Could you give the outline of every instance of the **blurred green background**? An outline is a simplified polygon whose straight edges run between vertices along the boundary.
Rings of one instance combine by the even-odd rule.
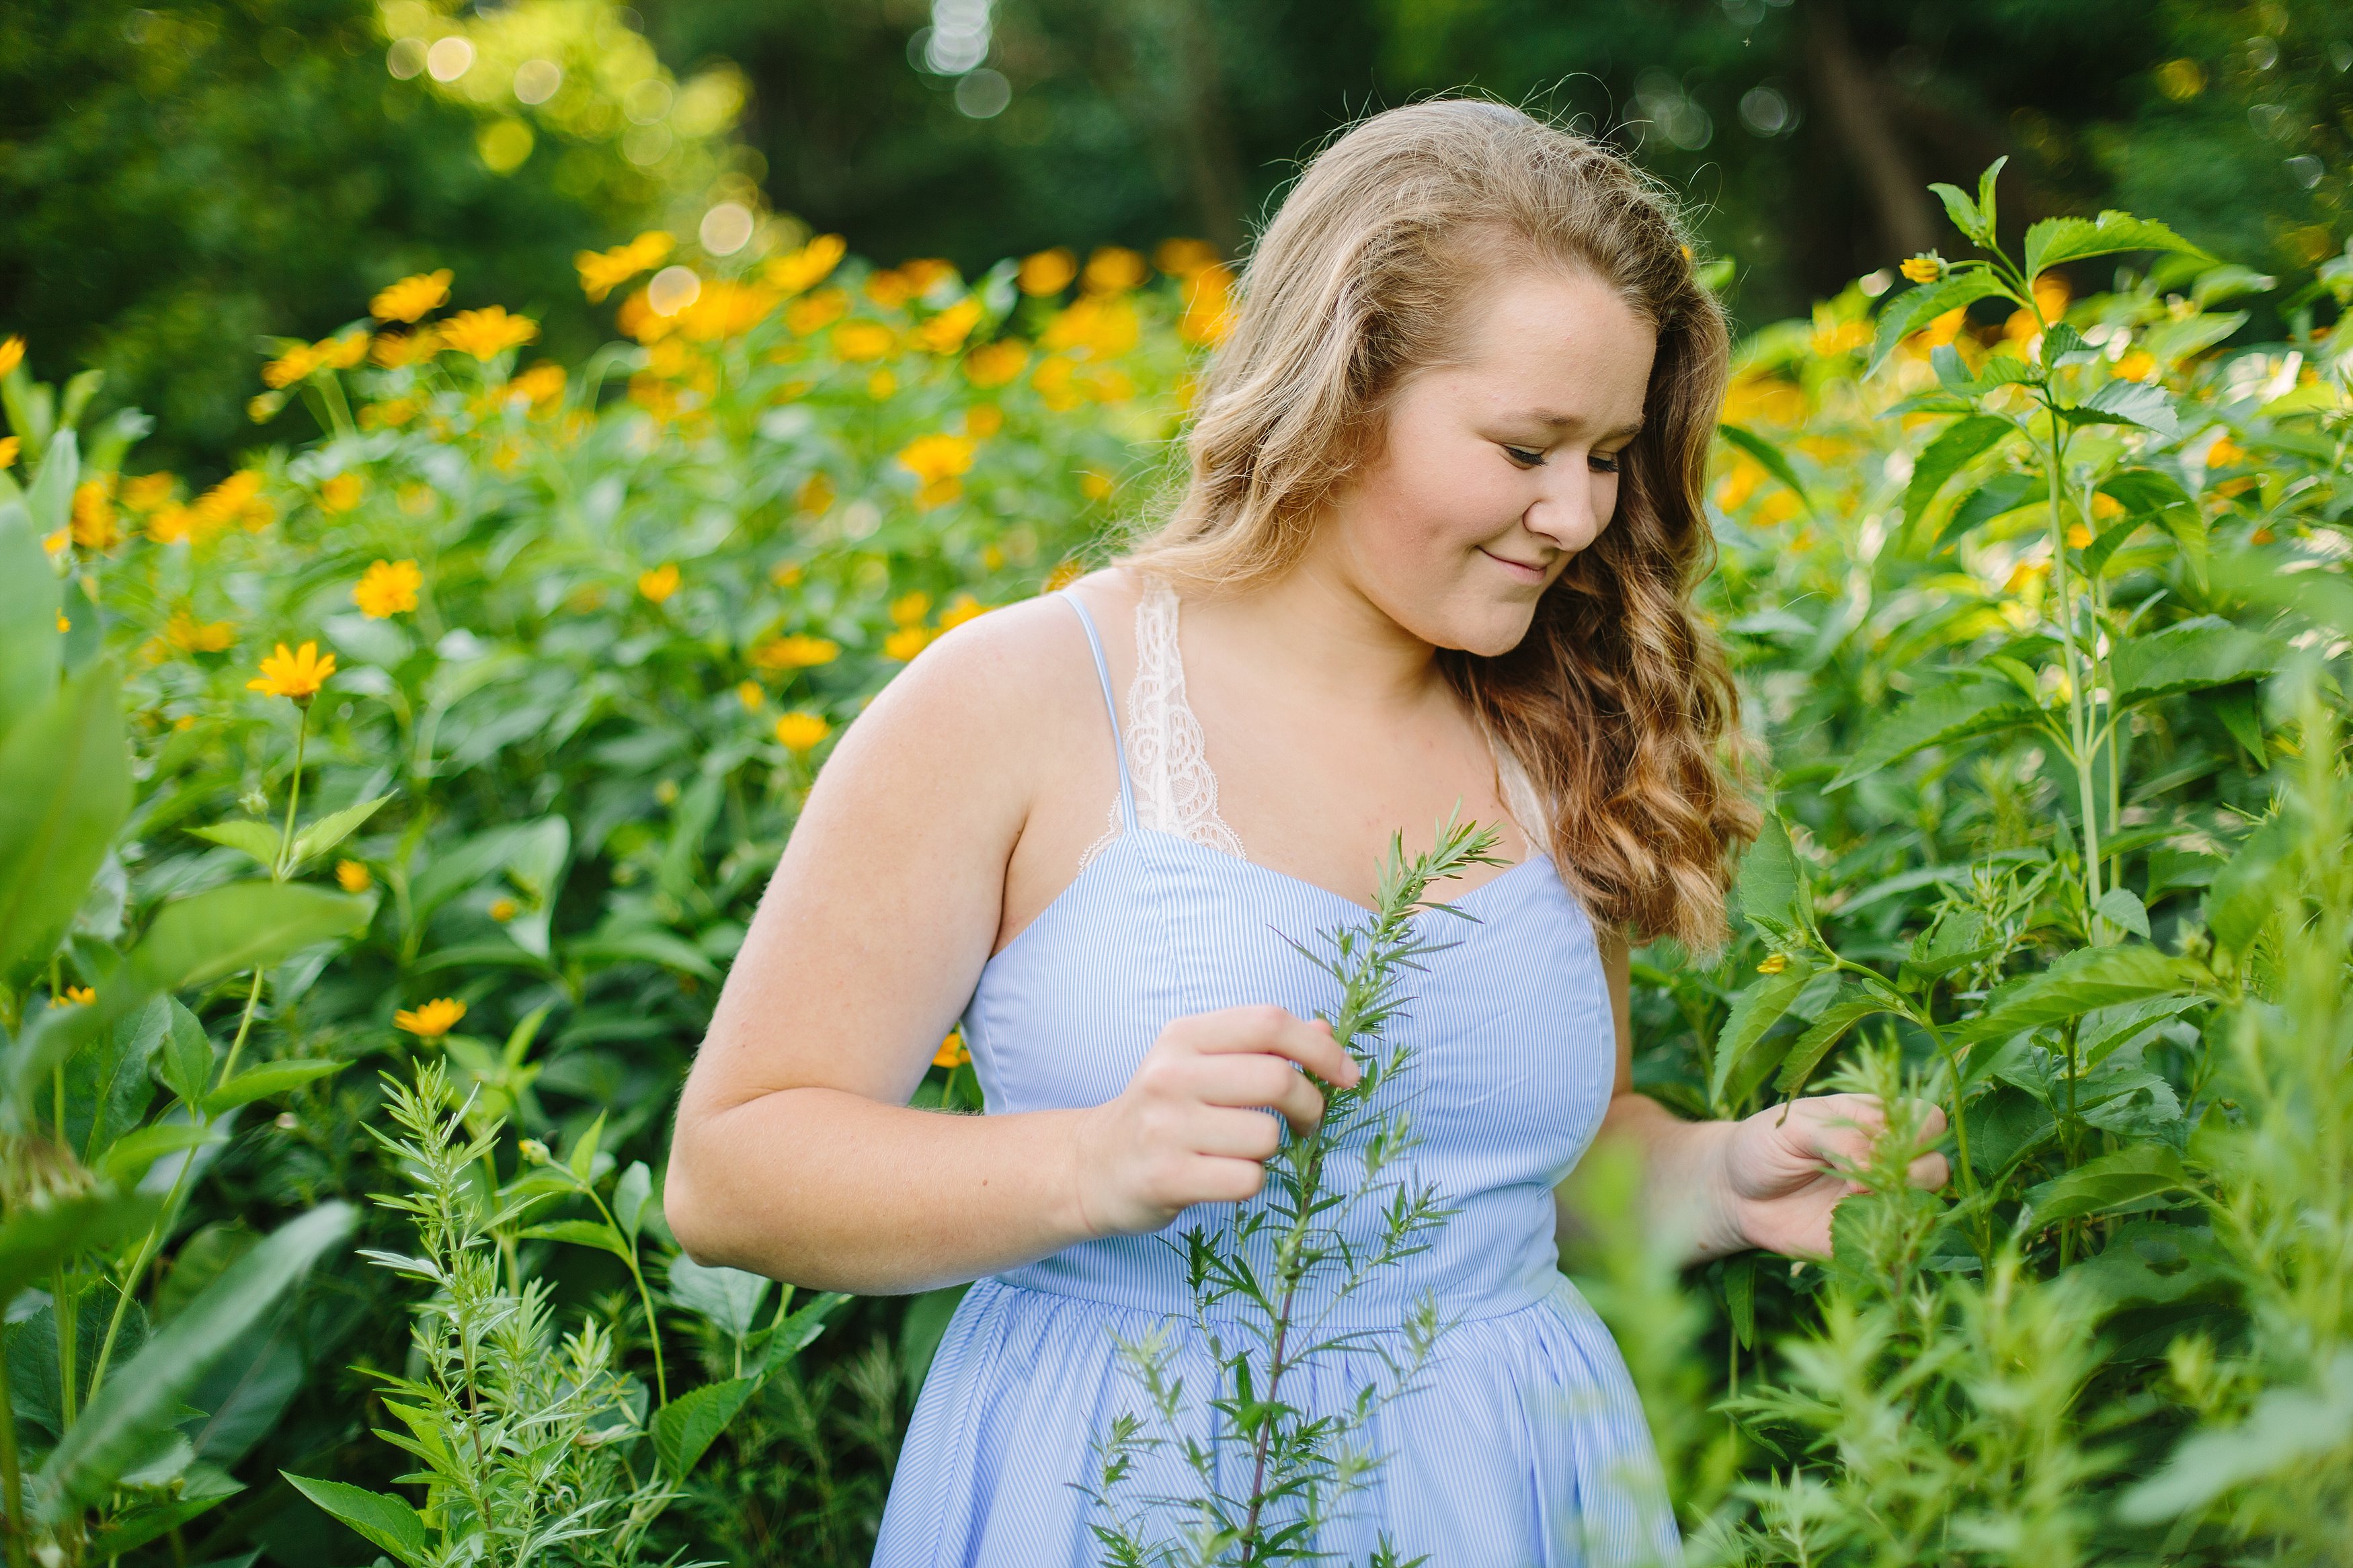
[[[2353,8],[2316,0],[525,0],[459,5],[439,0],[11,0],[0,36],[0,332],[22,332],[41,366],[107,371],[105,403],[137,403],[162,419],[149,459],[203,469],[257,442],[309,434],[249,424],[245,408],[266,334],[319,336],[359,315],[372,289],[420,268],[452,267],[459,306],[500,301],[543,320],[549,353],[573,359],[602,333],[578,293],[570,257],[657,225],[686,232],[725,200],[845,236],[878,261],[943,255],[970,271],[1010,252],[1196,235],[1237,252],[1304,155],[1355,115],[1453,87],[1480,89],[1612,137],[1696,204],[1710,247],[1737,261],[1734,310],[1746,325],[1776,319],[1944,235],[1924,181],[1963,181],[2007,153],[2006,221],[2115,204],[2168,222],[2222,255],[2294,279],[2345,244],[2353,123]]]

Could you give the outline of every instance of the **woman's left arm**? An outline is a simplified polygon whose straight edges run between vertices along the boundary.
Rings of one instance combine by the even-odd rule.
[[[1831,1212],[1841,1198],[1865,1188],[1841,1172],[1862,1164],[1885,1125],[1884,1109],[1876,1095],[1845,1094],[1810,1097],[1771,1107],[1739,1121],[1683,1121],[1632,1087],[1630,952],[1621,938],[1602,940],[1602,954],[1616,1029],[1616,1068],[1613,1094],[1599,1136],[1630,1140],[1643,1151],[1646,1200],[1653,1222],[1683,1233],[1694,1262],[1754,1247],[1798,1257],[1827,1258],[1831,1250]],[[1912,1161],[1908,1173],[1913,1184],[1936,1189],[1949,1180],[1947,1163],[1941,1153],[1927,1152]],[[1945,1113],[1931,1107],[1922,1131],[1932,1140],[1943,1133]]]

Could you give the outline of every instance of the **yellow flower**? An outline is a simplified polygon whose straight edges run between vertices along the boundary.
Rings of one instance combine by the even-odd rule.
[[[1219,252],[1206,241],[1195,238],[1172,238],[1163,242],[1155,251],[1154,263],[1165,274],[1180,278],[1189,278],[1209,267],[1218,265],[1220,259]]]
[[[533,408],[544,408],[562,397],[568,383],[562,366],[550,363],[543,363],[513,378],[507,385],[510,397],[520,397]]]
[[[432,327],[421,327],[406,333],[385,333],[375,339],[371,354],[376,363],[385,368],[399,368],[422,363],[432,358],[444,346],[439,332]]]
[[[1137,344],[1141,326],[1132,302],[1115,296],[1083,296],[1058,313],[1049,323],[1040,343],[1049,351],[1083,348],[1098,359],[1113,357],[1126,353]]]
[[[300,649],[290,652],[283,642],[277,644],[274,654],[264,658],[260,664],[261,678],[248,682],[248,689],[286,698],[306,707],[336,668],[334,655],[318,656],[316,641],[306,641]]]
[[[780,303],[779,292],[760,285],[744,285],[723,279],[705,283],[694,300],[676,312],[679,329],[683,336],[697,342],[712,342],[743,334],[764,320]]]
[[[1029,360],[1028,348],[1018,340],[1001,339],[975,348],[965,356],[964,366],[966,377],[975,386],[986,389],[1003,385],[1018,376]]]
[[[911,660],[921,651],[930,639],[930,634],[919,626],[902,626],[888,636],[884,643],[884,651],[887,657],[902,662]]]
[[[968,297],[938,314],[916,329],[914,335],[923,347],[933,353],[944,355],[952,354],[959,351],[980,318],[982,311],[979,300]]]
[[[322,340],[311,346],[322,368],[342,370],[353,368],[368,356],[370,340],[367,331],[356,330],[340,337]]]
[[[794,301],[786,313],[787,325],[797,334],[807,337],[838,320],[847,311],[849,303],[848,293],[838,288],[828,288]]]
[[[770,579],[779,587],[791,587],[798,584],[803,575],[800,564],[788,560],[777,563],[770,571]],[[810,486],[804,486],[800,503],[806,508],[808,503]],[[831,491],[828,484],[825,493],[826,503],[829,504]]]
[[[444,342],[451,348],[484,362],[504,351],[530,342],[538,337],[539,326],[530,318],[510,315],[502,306],[493,305],[482,309],[462,311],[448,319],[441,328]]]
[[[927,491],[970,470],[976,444],[970,437],[934,433],[916,437],[897,454],[897,461],[922,480]]]
[[[417,562],[411,558],[396,562],[380,559],[372,563],[353,590],[353,600],[368,619],[381,619],[417,609],[422,574]]]
[[[408,276],[379,291],[370,301],[370,313],[375,320],[413,323],[448,301],[452,273],[447,268],[430,273]]]
[[[394,1020],[396,1027],[426,1040],[440,1039],[464,1016],[468,1009],[466,1004],[456,999],[444,997],[432,1000],[415,1010],[396,1010]]]
[[[47,553],[53,556],[61,553],[69,547],[72,540],[70,527],[56,529],[42,538],[42,546]]]
[[[931,601],[929,594],[917,590],[898,597],[889,605],[889,614],[893,624],[903,626],[919,624],[929,612]]]
[[[819,515],[829,509],[836,498],[836,489],[828,476],[821,471],[813,474],[800,488],[796,496],[796,503],[800,510]]]
[[[816,667],[830,662],[839,656],[839,646],[831,640],[807,635],[797,634],[756,644],[750,651],[750,658],[756,668],[768,670],[780,670]]]
[[[1109,477],[1094,470],[1082,470],[1080,479],[1080,487],[1083,494],[1092,500],[1100,500],[1109,498],[1113,492],[1114,481]]]
[[[1922,254],[1906,259],[1901,263],[1899,270],[1905,279],[1916,285],[1926,285],[1939,280],[1945,276],[1946,263],[1939,258],[1932,254]]]
[[[1212,346],[1222,342],[1229,333],[1232,323],[1231,294],[1232,274],[1224,265],[1211,262],[1186,280],[1184,312],[1179,322],[1179,333],[1187,342]]]
[[[765,705],[765,693],[757,681],[747,679],[738,685],[736,691],[739,700],[747,710],[756,711]]]
[[[1085,574],[1085,565],[1080,559],[1067,559],[1056,566],[1048,575],[1042,591],[1046,593],[1057,592]]]
[[[676,564],[665,563],[640,574],[637,582],[638,591],[647,599],[657,605],[662,604],[675,593],[681,583],[681,573]]]
[[[148,521],[147,531],[148,538],[159,544],[176,543],[189,539],[195,531],[195,513],[188,506],[172,505],[163,509]]]
[[[614,288],[664,260],[675,246],[673,237],[663,231],[646,231],[628,243],[603,252],[579,251],[574,259],[585,294],[591,302],[601,302]]]
[[[262,379],[271,389],[281,389],[306,379],[322,366],[318,351],[311,345],[297,343],[263,366]]]
[[[1018,275],[1018,286],[1024,293],[1033,296],[1056,295],[1066,289],[1078,271],[1075,255],[1066,247],[1055,247],[1030,255],[1021,262]]]
[[[364,495],[364,482],[361,475],[346,472],[332,476],[322,485],[319,499],[322,508],[332,515],[349,512],[356,508]]]
[[[75,543],[90,552],[103,552],[111,549],[123,539],[109,492],[111,486],[104,479],[86,479],[77,486],[72,497],[70,531]]]
[[[21,335],[12,334],[4,339],[0,339],[0,376],[4,376],[16,369],[23,361],[25,351],[25,342]]]
[[[2157,362],[2151,354],[2145,351],[2137,349],[2126,353],[2115,365],[2115,374],[2118,379],[2139,382],[2147,380],[2158,371]]]
[[[972,1060],[971,1054],[965,1046],[960,1032],[952,1030],[945,1037],[934,1056],[932,1066],[951,1068]]]
[[[2087,548],[2094,541],[2094,537],[2087,526],[2081,522],[2076,522],[2070,525],[2066,532],[2066,542],[2070,547],[2077,549]]]
[[[988,607],[980,604],[971,594],[959,592],[938,616],[938,628],[944,632],[986,614]]]
[[[257,470],[242,469],[228,476],[195,501],[191,509],[190,535],[201,542],[233,521],[241,523],[248,531],[259,531],[275,518],[275,507],[259,493],[264,478]]]
[[[157,471],[127,479],[122,482],[121,499],[123,506],[144,515],[160,510],[169,502],[176,481],[169,471]]]
[[[1091,293],[1113,293],[1134,289],[1145,280],[1146,268],[1144,258],[1134,250],[1119,247],[1104,247],[1095,249],[1087,262],[1082,279],[1082,289]]]
[[[896,390],[898,384],[895,374],[887,368],[881,368],[871,373],[867,383],[867,390],[870,397],[879,402],[888,399]]]
[[[512,921],[521,910],[517,901],[511,898],[502,897],[494,900],[489,907],[488,913],[494,921],[502,924]]]
[[[235,638],[234,626],[227,622],[199,623],[185,610],[174,612],[164,629],[164,637],[173,647],[188,653],[225,651],[233,645]]]
[[[2234,466],[2244,461],[2246,455],[2243,449],[2226,435],[2217,437],[2207,448],[2204,458],[2204,466],[2211,470]]]
[[[52,996],[48,1005],[52,1007],[88,1005],[95,1000],[95,991],[90,987],[69,984],[63,994]]]
[[[872,272],[864,283],[862,290],[870,300],[886,309],[895,309],[920,291],[912,277],[899,269],[884,269]]]
[[[984,404],[974,405],[965,411],[963,422],[965,434],[977,440],[997,434],[1004,426],[1004,416],[1002,410],[994,405]]]
[[[895,343],[895,333],[887,326],[874,321],[856,321],[844,323],[834,331],[832,342],[835,352],[842,360],[856,362],[877,360],[890,353]]]
[[[1758,973],[1774,974],[1781,973],[1787,969],[1789,961],[1786,954],[1777,952],[1769,955],[1756,967]]]
[[[830,732],[829,724],[823,717],[802,710],[782,715],[776,721],[774,731],[777,741],[794,752],[806,752],[822,742]]]
[[[810,289],[828,276],[846,254],[846,242],[841,235],[834,234],[818,237],[796,252],[771,259],[764,266],[763,276],[769,284],[792,295]]]
[[[356,860],[346,858],[338,861],[335,870],[336,881],[346,893],[358,894],[366,891],[373,884],[372,874],[366,866]]]
[[[20,438],[14,435],[0,439],[0,471],[15,466],[20,448]]]

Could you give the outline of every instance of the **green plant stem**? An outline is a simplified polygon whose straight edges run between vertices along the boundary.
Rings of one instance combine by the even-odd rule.
[[[61,1265],[53,1275],[52,1306],[58,1349],[59,1378],[59,1415],[61,1430],[70,1429],[77,1418],[79,1384],[77,1371],[79,1304],[65,1268]]]
[[[638,1292],[647,1321],[648,1336],[655,1364],[659,1405],[667,1405],[669,1402],[659,1322],[650,1300],[650,1294],[638,1261],[636,1242],[628,1237],[610,1209],[592,1185],[584,1189],[614,1233],[628,1241],[628,1250],[625,1258]]]
[[[0,1355],[0,1511],[5,1513],[7,1568],[26,1568],[26,1559],[20,1464],[5,1355]]]
[[[298,703],[298,727],[295,754],[290,784],[289,798],[278,856],[272,868],[272,879],[283,882],[293,869],[289,861],[294,837],[294,828],[307,748],[309,701]]]
[[[2076,637],[2073,584],[2068,566],[2063,492],[2063,472],[2066,445],[2063,426],[2045,391],[2044,405],[2051,422],[2051,437],[2046,450],[2050,539],[2052,551],[2052,581],[2068,674],[2072,761],[2078,775],[2084,862],[2084,897],[2087,917],[2100,898],[2100,858],[2092,739],[2087,710],[2089,672]]]

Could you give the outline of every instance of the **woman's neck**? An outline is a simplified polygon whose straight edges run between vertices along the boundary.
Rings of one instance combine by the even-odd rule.
[[[1276,579],[1238,594],[1188,601],[1184,611],[1188,629],[1208,634],[1221,665],[1246,668],[1300,701],[1354,709],[1412,710],[1423,706],[1447,684],[1438,668],[1433,647],[1405,629],[1361,592],[1335,563],[1311,555]]]

